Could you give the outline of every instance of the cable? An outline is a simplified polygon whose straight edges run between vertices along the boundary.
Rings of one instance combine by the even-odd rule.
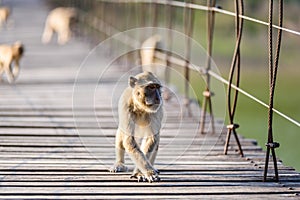
[[[227,85],[229,85],[228,81],[218,74],[211,70],[207,71],[206,72],[205,67],[199,66],[195,66],[194,64],[190,64],[189,67],[197,70],[201,72],[210,74],[212,77]],[[264,102],[251,94],[231,83],[231,87],[236,90],[240,93],[251,99],[261,105],[269,109],[269,105]],[[100,25],[97,27],[93,27],[96,29],[105,33],[105,34],[109,34],[105,28],[107,26],[111,26],[114,34],[121,32],[116,28],[111,25],[106,23],[102,20],[98,18],[96,19],[98,20]],[[135,47],[139,46],[140,42],[134,38],[131,37],[127,35],[123,35],[122,39],[119,40],[122,42],[127,42],[129,46]],[[272,108],[273,112],[277,114],[288,121],[297,126],[300,127],[300,122],[299,122],[274,108]],[[103,2],[116,2],[125,3],[124,1],[120,1],[114,0],[110,1],[106,0],[100,0]],[[179,60],[170,56],[169,62],[174,62],[174,60]],[[172,4],[167,4],[167,2],[174,2],[174,1],[169,0],[163,4],[174,6],[174,3]],[[194,7],[203,7],[207,8],[202,10],[209,10],[207,6],[202,6],[198,5]],[[287,31],[283,28],[277,27],[273,25],[272,27],[274,28],[278,28],[283,31]],[[135,2],[148,2],[150,1],[142,0],[135,0]],[[162,2],[161,0],[156,0],[157,4]],[[246,19],[245,16],[240,16],[241,18]],[[211,10],[214,10],[218,13],[217,8]],[[264,22],[263,23],[267,25],[269,24],[265,22]],[[131,2],[131,0],[127,0],[127,2]],[[91,24],[89,25],[93,26],[95,25]],[[300,31],[299,34],[296,35],[300,35]],[[227,11],[230,13],[232,12]]]
[[[219,13],[227,15],[233,16],[237,15],[235,13],[230,11],[221,9],[222,8],[213,7],[211,8],[207,6],[194,4],[189,3],[187,6],[186,4],[186,6],[194,9],[207,11],[211,10],[216,12]],[[98,0],[103,2],[118,3],[149,3],[153,0]],[[156,2],[155,3],[164,5],[168,5],[180,7],[185,7],[185,6],[183,2],[176,1],[156,0]],[[270,24],[267,22],[263,22],[265,21],[260,20],[247,16],[243,15],[239,15],[239,17],[249,21],[255,22],[260,24],[268,26]],[[278,29],[300,36],[300,32],[276,25],[273,24],[272,27]]]

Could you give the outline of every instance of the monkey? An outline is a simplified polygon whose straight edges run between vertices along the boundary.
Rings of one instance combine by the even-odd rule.
[[[53,33],[57,33],[58,37],[57,42],[61,45],[66,44],[70,39],[72,33],[70,27],[72,19],[73,21],[77,16],[77,12],[76,8],[68,7],[60,7],[53,9],[48,15],[45,24],[45,26],[44,31],[42,37],[42,43],[46,44],[49,43],[52,37]]]
[[[9,8],[7,7],[0,7],[0,29],[3,25],[3,24],[7,23],[8,17],[9,17],[11,12]]]
[[[14,82],[19,74],[20,67],[19,63],[24,53],[24,45],[20,42],[18,41],[11,45],[0,45],[0,75],[2,75],[4,71],[5,72],[9,83],[10,83]],[[13,62],[15,63],[13,68],[12,64]]]
[[[110,170],[110,172],[124,172],[128,169],[124,164],[124,152],[128,153],[135,165],[135,168],[132,174],[131,178],[135,178],[141,181],[156,182],[160,180],[158,170],[153,167],[158,149],[160,137],[160,132],[163,116],[163,102],[161,96],[161,83],[157,77],[151,72],[144,72],[134,76],[130,76],[129,81],[129,85],[123,92],[119,100],[118,107],[119,123],[116,135],[115,142],[116,160],[114,165]],[[143,140],[139,146],[139,139]]]

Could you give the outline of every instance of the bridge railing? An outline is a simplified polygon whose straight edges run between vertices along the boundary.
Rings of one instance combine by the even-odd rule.
[[[279,0],[278,9],[278,25],[273,24],[273,0],[269,0],[269,21],[267,22],[246,16],[244,13],[244,4],[243,0],[234,0],[234,12],[223,9],[217,6],[215,0],[208,0],[206,5],[197,4],[190,0],[181,1],[171,0],[89,0],[82,1],[77,0],[67,0],[61,5],[76,6],[80,11],[80,24],[86,28],[79,28],[80,34],[86,34],[93,37],[96,43],[101,41],[121,32],[134,28],[147,27],[160,27],[163,20],[165,24],[163,25],[168,31],[165,43],[168,51],[157,48],[153,56],[157,59],[164,61],[167,66],[180,66],[184,69],[183,74],[185,78],[184,89],[183,93],[187,101],[186,106],[188,110],[189,90],[187,86],[190,80],[191,70],[195,70],[205,77],[206,86],[203,92],[202,110],[199,133],[204,133],[208,113],[211,120],[211,129],[214,133],[214,120],[212,99],[213,93],[210,83],[212,79],[219,81],[227,86],[227,95],[226,95],[228,119],[229,122],[226,142],[224,148],[224,153],[226,155],[231,135],[233,134],[237,143],[240,155],[243,156],[243,151],[236,133],[236,128],[240,127],[235,122],[235,117],[238,95],[241,94],[269,109],[268,122],[268,139],[266,145],[267,149],[265,165],[264,182],[267,178],[268,164],[271,151],[274,164],[275,180],[278,181],[277,163],[275,152],[275,148],[279,147],[279,143],[273,141],[272,121],[274,112],[298,127],[300,127],[300,123],[287,115],[277,110],[273,105],[277,71],[279,63],[278,61],[280,53],[281,39],[282,31],[300,36],[300,33],[282,26],[283,2]],[[268,39],[269,41],[269,54],[270,100],[268,104],[239,87],[240,82],[241,64],[241,53],[240,48],[242,39],[243,27],[245,20],[249,21],[269,27]],[[222,76],[211,69],[212,64],[214,31],[216,18],[216,14],[235,17],[235,46],[229,73],[228,79],[223,78]],[[206,12],[206,32],[207,58],[204,66],[195,66],[190,60],[192,54],[191,39],[197,27],[202,25],[196,24],[200,20],[195,18],[195,11],[200,10]],[[182,32],[187,36],[185,41],[184,50],[184,56],[178,56],[172,52],[172,30],[178,30]],[[129,46],[141,46],[149,34],[129,35],[121,41],[125,43]],[[275,58],[273,58],[273,29],[278,30]],[[166,83],[170,78],[167,71],[165,74]],[[140,59],[140,52],[136,52],[136,59]],[[180,21],[181,28],[173,21]],[[156,34],[153,31],[150,36]]]

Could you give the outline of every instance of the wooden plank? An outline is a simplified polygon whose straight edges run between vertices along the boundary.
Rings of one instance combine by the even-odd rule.
[[[175,199],[173,198],[180,199],[205,199],[209,198],[217,200],[228,199],[238,199],[245,198],[245,194],[241,195],[242,194],[227,194],[229,195],[224,194],[220,195],[206,194],[183,194],[171,195],[163,194],[165,195],[160,194],[144,195],[140,196],[132,194],[132,195],[125,194],[123,195],[113,195],[115,194],[104,195],[94,194],[90,193],[92,194],[67,195],[63,194],[59,195],[59,199],[65,200],[74,199],[78,200],[79,199]],[[286,198],[291,199],[299,199],[299,196],[294,194],[255,194],[257,195],[252,195],[253,197],[251,198],[264,199],[273,199],[286,200]],[[2,197],[0,195],[0,199],[16,199],[14,198],[23,199],[54,199],[58,198],[58,196],[54,194],[45,194],[43,195],[36,195],[32,196],[20,195],[6,195]]]
[[[77,194],[91,194],[120,195],[124,195],[128,194],[135,195],[143,195],[162,194],[160,195],[166,194],[166,188],[168,188],[167,194],[180,195],[178,194],[185,195],[200,194],[204,195],[231,194],[252,195],[261,194],[293,194],[300,193],[300,190],[289,190],[286,188],[272,185],[273,187],[268,187],[266,183],[264,187],[254,186],[248,185],[244,187],[242,186],[238,186],[230,185],[226,187],[222,185],[218,186],[211,186],[205,185],[191,186],[183,185],[176,187],[173,185],[168,185],[172,187],[161,187],[161,183],[138,183],[138,190],[136,189],[137,185],[133,184],[128,187],[120,187],[119,183],[116,187],[94,186],[92,185],[73,187],[67,183],[62,183],[62,186],[46,187],[48,186],[43,187],[39,185],[22,187],[0,187],[0,195],[10,194],[14,195],[27,194],[31,195],[52,194],[56,193],[57,195],[62,194],[70,194],[68,195]],[[136,183],[136,181],[131,181],[132,183]],[[274,187],[277,189],[274,192]],[[131,188],[134,191],[130,191]]]

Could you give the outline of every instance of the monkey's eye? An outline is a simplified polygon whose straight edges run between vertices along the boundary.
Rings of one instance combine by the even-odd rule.
[[[159,87],[159,85],[153,84],[151,85],[149,85],[148,88],[152,90],[160,88]]]

